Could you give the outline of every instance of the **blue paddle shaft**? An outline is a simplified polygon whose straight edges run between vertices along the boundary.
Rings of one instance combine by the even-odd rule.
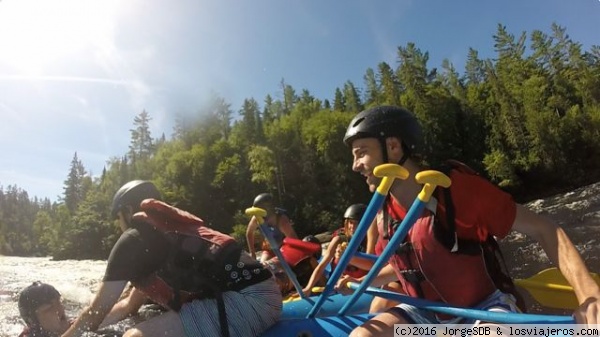
[[[262,223],[259,227],[261,231],[265,237],[268,241],[274,253],[277,257],[281,265],[293,284],[296,290],[302,299],[305,299],[306,297],[302,291],[302,288],[297,279],[295,274],[290,267],[283,257],[281,252],[280,247],[273,237],[272,234],[268,228],[266,223]]]
[[[340,310],[339,315],[343,315],[347,312],[360,296],[365,289],[370,285],[373,280],[387,263],[390,258],[395,252],[397,248],[404,240],[409,230],[421,214],[426,204],[418,198],[416,198],[409,210],[406,216],[401,223],[398,229],[386,246],[380,257],[378,258],[369,272],[365,277],[358,288],[352,296]]]
[[[483,310],[458,307],[445,304],[412,297],[405,295],[373,287],[368,287],[365,291],[366,293],[404,303],[435,312],[445,314],[466,318],[498,323],[509,324],[575,324],[575,320],[570,316],[549,315],[529,314],[506,312],[495,312]],[[350,283],[350,288],[355,289],[359,289],[359,284],[354,283]]]
[[[365,212],[360,221],[358,226],[340,259],[336,268],[334,268],[322,293],[318,298],[316,303],[308,314],[306,318],[313,318],[318,312],[329,294],[333,291],[335,284],[342,274],[367,233],[368,229],[385,200],[386,196],[379,193],[380,192],[375,192]]]
[[[361,252],[357,252],[356,251],[355,256],[358,257],[362,258],[367,259],[374,262],[376,261],[378,257],[377,255],[369,254]]]

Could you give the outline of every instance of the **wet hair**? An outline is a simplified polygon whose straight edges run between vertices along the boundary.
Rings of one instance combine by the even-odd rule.
[[[19,295],[18,304],[20,315],[27,325],[31,327],[35,326],[39,323],[36,316],[35,311],[42,305],[51,303],[54,300],[60,297],[60,293],[52,286],[48,284],[37,281],[21,291]]]

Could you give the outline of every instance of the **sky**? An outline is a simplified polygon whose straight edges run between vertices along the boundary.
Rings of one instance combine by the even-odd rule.
[[[0,0],[0,186],[16,185],[33,197],[59,199],[75,152],[91,175],[98,176],[109,159],[127,153],[134,117],[145,110],[150,114],[152,135],[171,137],[176,114],[193,114],[213,93],[223,97],[237,113],[244,99],[253,98],[262,103],[267,94],[281,99],[280,83],[282,79],[297,90],[308,89],[315,98],[332,100],[335,90],[349,80],[362,90],[365,71],[385,61],[395,68],[397,48],[411,42],[430,56],[428,68],[440,67],[443,60],[448,58],[462,74],[469,47],[478,50],[480,58],[494,58],[493,37],[500,23],[513,35],[540,30],[550,34],[552,22],[567,28],[568,34],[586,50],[600,43],[600,0],[515,0],[493,1],[471,0],[350,0],[338,1],[316,0],[220,0],[216,1],[196,0],[158,1],[154,0]]]

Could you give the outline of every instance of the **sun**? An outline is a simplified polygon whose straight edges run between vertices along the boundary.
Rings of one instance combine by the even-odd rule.
[[[52,72],[52,68],[57,62],[68,63],[70,59],[79,56],[86,50],[101,50],[109,48],[118,9],[118,0],[1,0],[0,7],[0,75],[7,76],[47,75]]]

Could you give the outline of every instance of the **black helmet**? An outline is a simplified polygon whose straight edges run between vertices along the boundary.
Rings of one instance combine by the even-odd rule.
[[[383,142],[387,137],[396,136],[401,139],[406,151],[410,152],[410,154],[418,154],[422,149],[422,129],[416,117],[409,111],[403,108],[392,106],[381,106],[365,110],[359,113],[353,118],[348,127],[344,137],[344,143],[349,146],[355,139],[364,138],[376,138]]]
[[[316,237],[313,235],[306,235],[302,240],[302,241],[307,242],[309,242],[321,245],[321,241]],[[314,255],[315,258],[318,259],[320,258],[322,254],[322,250],[318,250]]]
[[[142,201],[149,198],[157,199],[161,199],[160,193],[156,187],[152,182],[139,180],[135,180],[127,183],[120,188],[114,195],[112,206],[111,216],[115,218],[120,210],[125,206],[133,206],[136,210]]]
[[[254,207],[258,207],[263,206],[266,204],[272,204],[273,200],[273,196],[269,193],[262,193],[255,197],[253,204]]]
[[[321,244],[320,240],[313,235],[307,235],[301,240],[305,242],[310,242],[314,243]]]
[[[37,281],[22,290],[19,296],[18,303],[19,311],[22,318],[28,326],[38,324],[35,312],[41,305],[50,303],[52,301],[60,297],[60,293],[51,285]]]
[[[350,206],[349,206],[345,212],[344,215],[344,219],[351,219],[360,221],[367,207],[363,204],[354,204]]]

